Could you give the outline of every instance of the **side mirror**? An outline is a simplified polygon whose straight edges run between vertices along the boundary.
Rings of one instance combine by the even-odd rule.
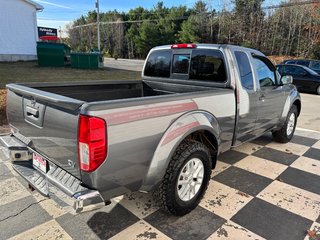
[[[293,77],[290,75],[285,75],[281,77],[280,81],[282,84],[283,85],[292,84],[293,82]]]

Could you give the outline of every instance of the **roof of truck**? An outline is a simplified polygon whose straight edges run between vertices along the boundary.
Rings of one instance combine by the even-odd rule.
[[[196,46],[191,48],[197,48],[199,49],[204,48],[204,49],[207,48],[220,49],[227,48],[235,50],[251,52],[259,55],[264,55],[263,53],[257,50],[240,46],[236,45],[228,44],[204,44],[201,43],[197,44],[189,44],[192,45]],[[190,45],[188,44],[175,44],[171,45],[164,45],[155,47],[151,50],[171,49],[173,45]],[[187,49],[186,47],[185,49]]]

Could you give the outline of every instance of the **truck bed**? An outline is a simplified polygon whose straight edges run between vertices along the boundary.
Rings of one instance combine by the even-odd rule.
[[[80,179],[81,177],[78,164],[78,152],[77,141],[78,123],[80,114],[91,114],[86,110],[98,107],[106,111],[120,103],[125,107],[139,105],[152,101],[159,102],[177,100],[176,98],[182,99],[190,99],[190,96],[182,96],[191,92],[197,92],[212,89],[206,87],[148,81],[101,81],[89,82],[67,83],[39,83],[11,84],[7,85],[8,91],[8,117],[15,136],[30,147],[30,150],[39,153],[74,176]]]
[[[66,83],[59,85],[60,84],[53,85],[43,84],[45,85],[37,84],[34,85],[24,84],[24,86],[29,86],[35,89],[79,100],[87,102],[94,102],[99,101],[114,100],[136,98],[164,95],[180,93],[197,91],[202,90],[208,90],[208,88],[193,86],[182,85],[178,85],[174,87],[169,83],[162,83],[162,84],[145,81],[124,81],[116,82],[112,81],[108,82],[104,81],[104,82],[89,83],[83,84],[85,83],[78,84],[76,85],[72,83],[66,84]]]
[[[144,84],[140,82],[126,83],[103,83],[92,85],[82,85],[72,86],[74,85],[66,86],[46,86],[34,87],[36,89],[68,97],[76,99],[87,102],[104,101],[108,100],[112,100],[132,98],[142,97],[147,95],[149,96],[163,94],[169,94],[167,93],[163,93],[159,91],[155,91]]]

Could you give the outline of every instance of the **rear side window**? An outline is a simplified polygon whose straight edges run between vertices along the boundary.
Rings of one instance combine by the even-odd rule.
[[[158,77],[165,77],[169,78],[171,76],[170,75],[171,56],[172,56],[171,50],[158,50],[160,51],[155,51],[150,54],[148,59],[146,63],[144,74],[147,76]]]
[[[218,82],[225,82],[227,79],[226,71],[223,56],[221,51],[215,50],[196,49],[198,50],[193,50],[192,54],[190,72],[190,79],[195,80],[202,80]]]
[[[243,52],[236,51],[235,54],[238,66],[241,79],[241,85],[247,89],[252,90],[253,88],[253,76],[252,71],[249,60],[247,55]]]

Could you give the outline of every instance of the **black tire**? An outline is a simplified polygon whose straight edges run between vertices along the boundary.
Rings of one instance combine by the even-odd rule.
[[[316,90],[316,92],[319,96],[320,94],[320,85],[319,85]]]
[[[171,160],[157,192],[156,193],[156,197],[162,208],[168,212],[174,215],[178,216],[182,216],[190,212],[195,208],[196,208],[205,193],[207,189],[210,178],[211,172],[211,168],[212,164],[209,149],[203,144],[199,142],[195,141],[183,141],[176,150]],[[177,183],[180,173],[187,162],[194,158],[200,159],[203,165],[204,169],[203,180],[199,189],[195,196],[188,201],[184,201],[179,198],[177,191]]]
[[[294,105],[293,105],[290,110],[287,116],[285,123],[281,129],[273,132],[272,131],[273,139],[276,141],[282,143],[288,143],[292,138],[294,134],[297,122],[298,112],[297,107]],[[293,130],[290,135],[287,134],[287,130],[289,119],[292,113],[294,114],[295,118],[295,120]]]

